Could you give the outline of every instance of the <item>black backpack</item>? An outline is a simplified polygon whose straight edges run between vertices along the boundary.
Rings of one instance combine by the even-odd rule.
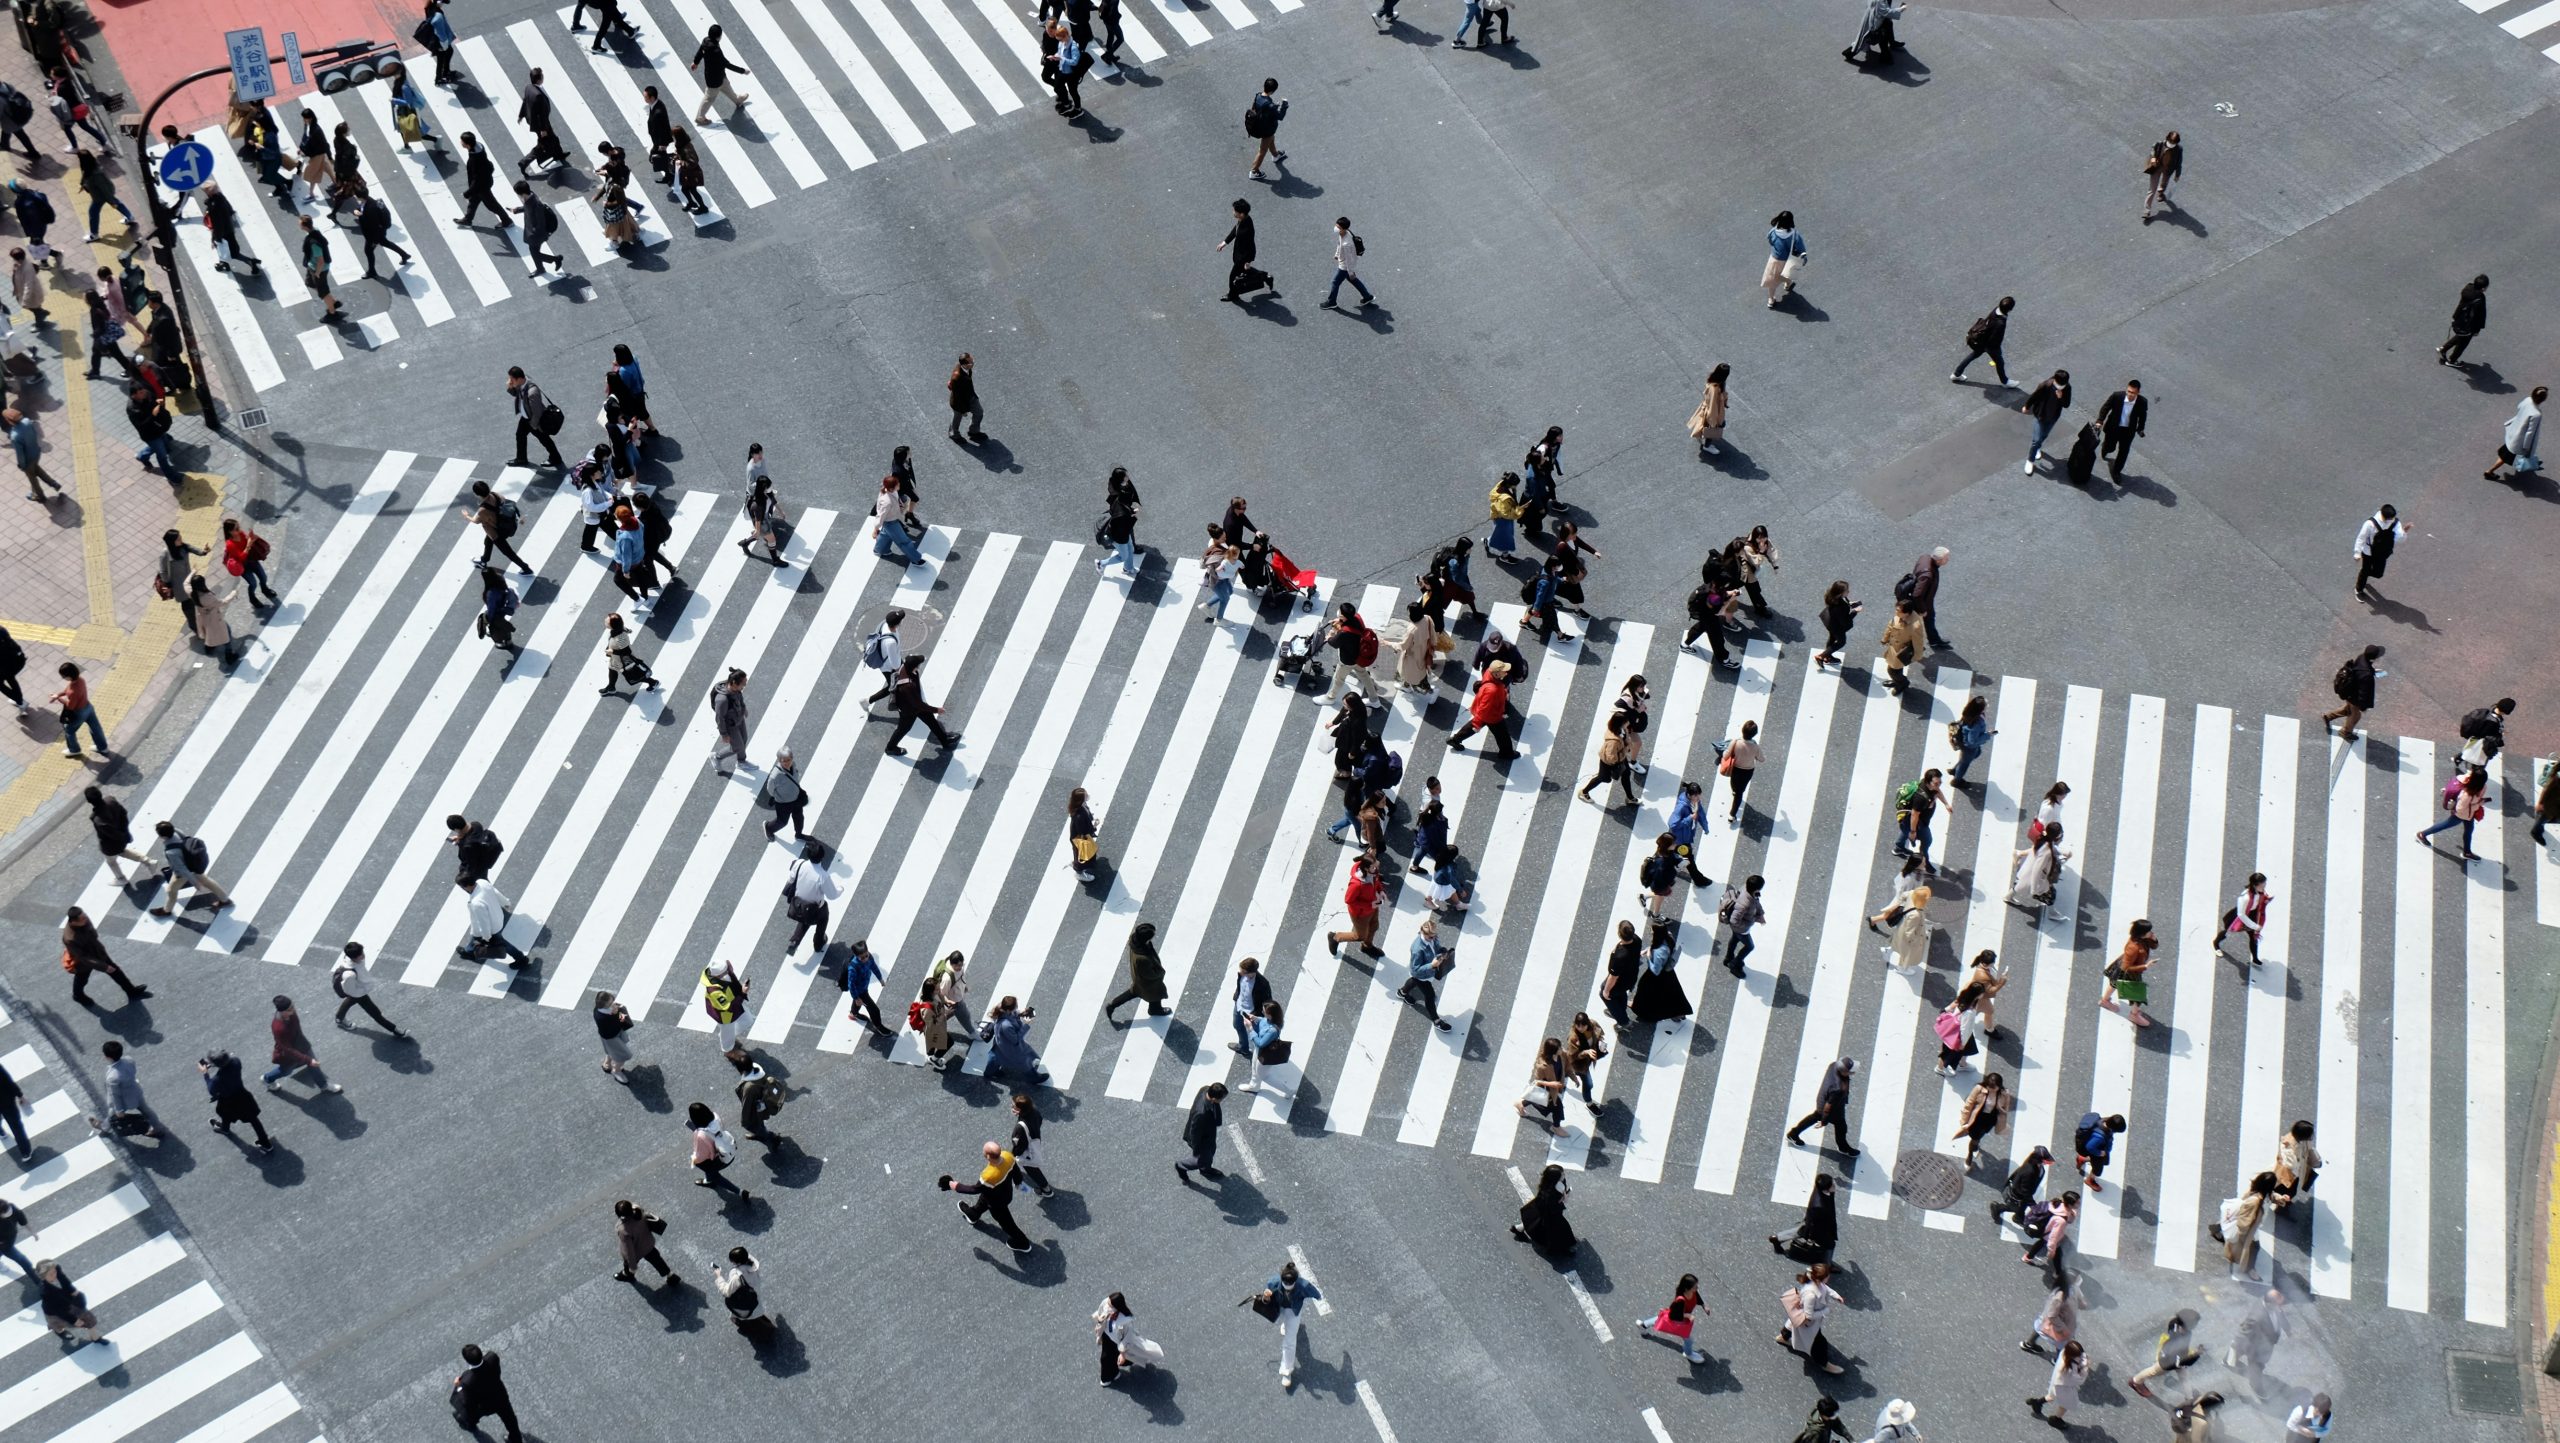
[[[515,501],[504,497],[499,497],[496,504],[497,508],[498,533],[503,538],[512,538],[518,531],[521,521],[521,510]]]
[[[432,21],[427,19],[423,19],[413,28],[412,37],[415,43],[431,52],[436,49],[436,37]]]
[[[1916,570],[1898,579],[1893,587],[1893,595],[1898,602],[1909,603],[1916,602],[1920,594],[1922,583]]]
[[[1350,236],[1354,246],[1355,256],[1365,256],[1365,241],[1355,232]]]
[[[189,835],[181,835],[181,858],[186,868],[193,873],[202,874],[208,871],[210,866],[209,849],[200,837]]]
[[[2332,686],[2333,692],[2339,699],[2352,702],[2358,691],[2355,660],[2351,659],[2341,664],[2334,676]]]
[[[1267,138],[1276,132],[1277,117],[1275,108],[1266,104],[1262,98],[1258,97],[1249,104],[1244,121],[1244,129],[1247,136],[1258,139]]]
[[[1977,350],[1982,349],[1992,330],[1994,319],[1991,314],[1975,320],[1969,327],[1965,335],[1965,341],[1968,346]]]
[[[15,87],[0,81],[0,112],[12,126],[23,126],[33,119],[35,112],[31,99]]]
[[[2502,724],[2496,713],[2490,707],[2481,707],[2467,713],[2460,719],[2459,734],[2463,739],[2472,739],[2498,736],[2502,729]]]

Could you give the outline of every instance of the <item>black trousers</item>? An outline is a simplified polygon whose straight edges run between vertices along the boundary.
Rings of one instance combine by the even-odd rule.
[[[2438,359],[2443,362],[2450,363],[2458,362],[2464,353],[2474,336],[2455,332],[2449,334],[2438,350]]]
[[[827,946],[828,909],[822,906],[817,916],[810,921],[795,921],[792,933],[786,944],[785,950],[786,956],[797,950],[803,937],[815,933],[814,948],[822,952]]]
[[[342,998],[335,1013],[336,1021],[343,1022],[350,1010],[360,1007],[378,1025],[389,1031],[397,1031],[396,1025],[390,1022],[369,994]]]
[[[1834,1150],[1849,1152],[1853,1150],[1845,1135],[1845,1110],[1818,1105],[1815,1109],[1796,1121],[1788,1130],[1789,1138],[1796,1138],[1811,1127],[1828,1126]]]
[[[895,748],[916,725],[922,724],[938,744],[946,749],[954,745],[955,739],[934,713],[902,713],[889,739],[888,746]]]
[[[664,1259],[660,1249],[653,1246],[636,1260],[634,1265],[623,1270],[625,1277],[636,1273],[638,1263],[647,1263],[654,1267],[660,1274],[662,1278],[672,1277],[672,1270]]]
[[[764,829],[768,840],[776,835],[786,823],[790,826],[796,839],[805,838],[805,813],[806,795],[784,806],[775,807],[772,819]]]
[[[516,434],[514,463],[521,466],[530,464],[527,457],[527,440],[539,440],[555,468],[565,469],[566,464],[554,440],[538,428],[530,418],[519,418]],[[497,545],[513,557],[513,551],[500,540]],[[484,547],[483,562],[487,560],[487,551]]]
[[[498,1397],[457,1408],[454,1415],[456,1421],[465,1431],[477,1433],[479,1420],[486,1416],[496,1416],[505,1426],[507,1443],[521,1443],[522,1435],[509,1397],[502,1392]]]
[[[461,223],[468,225],[479,209],[485,206],[496,214],[499,225],[504,226],[510,213],[493,192],[484,187],[467,191],[465,197],[466,209],[461,218]]]
[[[443,84],[451,81],[454,47],[449,46],[433,52],[436,64],[432,83]]]
[[[1498,754],[1505,763],[1515,760],[1518,754],[1510,733],[1510,723],[1507,717],[1488,728],[1481,728],[1471,719],[1450,736],[1449,747],[1454,750],[1479,730],[1487,730],[1499,746]]]
[[[1104,36],[1102,55],[1105,60],[1116,62],[1117,53],[1123,44],[1122,21],[1119,5],[1114,3],[1100,7]]]
[[[1977,359],[1987,357],[1992,363],[1996,377],[2001,384],[2006,385],[2008,381],[2001,344],[1996,343],[1986,347],[1971,348],[1955,369],[1956,374],[1961,374]]]
[[[2124,466],[2129,459],[2130,450],[2136,433],[2129,429],[2105,428],[2102,432],[2101,454],[2108,462],[2111,476],[2120,476]]]
[[[93,972],[103,974],[122,987],[128,998],[138,997],[142,990],[131,982],[119,966],[111,961],[93,963],[79,961],[73,972],[72,998],[77,1003],[87,1003],[86,986],[89,977]]]
[[[892,1031],[883,1020],[876,1002],[867,990],[849,993],[848,1019],[867,1018],[869,1026],[878,1031]]]
[[[1015,1221],[1011,1211],[1009,1199],[1000,1194],[982,1194],[976,1203],[965,1202],[960,1205],[961,1212],[973,1223],[983,1222],[991,1216],[1004,1234],[1009,1245],[1018,1251],[1028,1251],[1033,1244]]]
[[[1729,660],[1722,619],[1710,618],[1702,620],[1693,620],[1682,642],[1683,647],[1693,645],[1702,635],[1706,637],[1712,657],[1719,663]]]
[[[0,695],[4,695],[12,702],[21,707],[27,706],[16,672],[0,676]]]
[[[1418,1006],[1426,1016],[1436,1022],[1441,1019],[1436,1003],[1436,991],[1432,983],[1419,977],[1409,979],[1399,987],[1399,997]]]

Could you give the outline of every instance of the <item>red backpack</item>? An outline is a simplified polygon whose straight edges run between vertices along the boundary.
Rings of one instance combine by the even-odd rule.
[[[1380,649],[1379,637],[1376,632],[1363,626],[1359,634],[1359,639],[1355,657],[1355,664],[1362,667],[1368,667],[1376,662]]]

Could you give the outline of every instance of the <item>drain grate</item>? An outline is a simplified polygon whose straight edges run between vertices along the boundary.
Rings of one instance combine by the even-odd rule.
[[[1929,1150],[1913,1150],[1904,1153],[1896,1163],[1891,1190],[1910,1206],[1927,1210],[1941,1210],[1954,1206],[1963,1197],[1965,1182],[1963,1170],[1957,1159]]]
[[[269,425],[270,419],[268,410],[263,407],[254,407],[236,412],[233,418],[233,423],[238,429],[247,430],[263,429]]]
[[[2453,1406],[2459,1412],[2481,1416],[2516,1417],[2524,1413],[2522,1386],[2517,1366],[2511,1358],[2449,1350],[2447,1357]]]

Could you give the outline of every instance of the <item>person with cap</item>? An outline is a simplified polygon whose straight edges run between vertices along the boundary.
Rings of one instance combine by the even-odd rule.
[[[1889,1401],[1879,1412],[1875,1432],[1863,1443],[1924,1443],[1916,1424],[1917,1408],[1908,1401],[1897,1398]]]
[[[1790,1144],[1803,1146],[1802,1134],[1808,1127],[1819,1125],[1829,1127],[1834,1149],[1853,1159],[1860,1155],[1860,1150],[1848,1143],[1846,1136],[1846,1110],[1850,1088],[1857,1066],[1854,1057],[1843,1056],[1828,1067],[1819,1082],[1813,1109],[1793,1124],[1784,1135]]]

